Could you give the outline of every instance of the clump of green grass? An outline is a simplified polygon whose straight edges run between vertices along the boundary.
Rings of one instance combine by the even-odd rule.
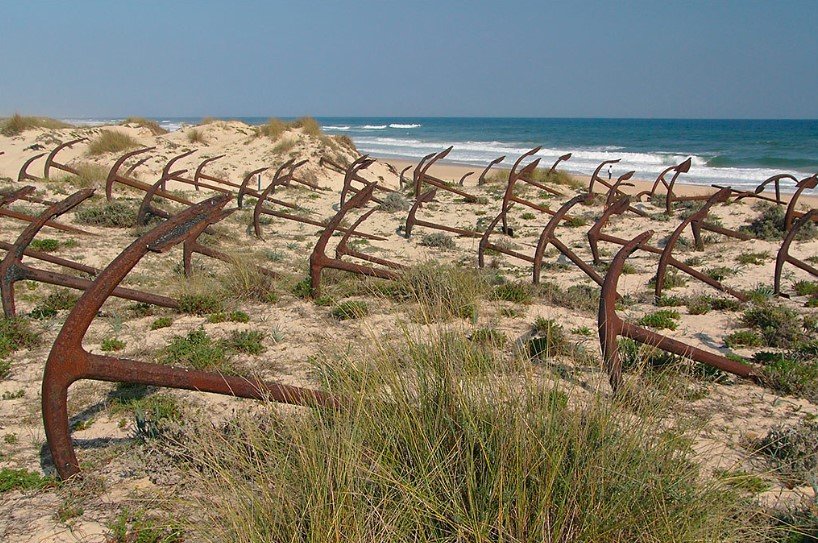
[[[771,303],[756,304],[745,310],[742,316],[742,320],[745,325],[756,328],[760,331],[766,345],[773,347],[790,347],[805,339],[803,324],[797,313],[791,309]]]
[[[103,185],[108,175],[109,169],[104,166],[97,164],[85,162],[82,162],[71,165],[77,171],[77,175],[70,175],[61,179],[62,182],[66,183],[78,188],[85,188]]]
[[[358,319],[366,316],[369,312],[369,308],[366,302],[355,300],[341,302],[335,305],[330,312],[331,316],[339,320]]]
[[[802,296],[813,296],[818,294],[818,282],[802,280],[800,280],[793,284],[793,289],[797,295]]]
[[[695,296],[687,300],[687,307],[689,315],[702,315],[708,313],[711,309],[711,299],[707,296]]]
[[[229,337],[224,343],[225,348],[230,351],[256,355],[262,354],[266,349],[263,342],[265,336],[262,332],[251,330],[243,330],[241,331],[233,331]]]
[[[403,337],[333,363],[327,390],[349,399],[347,409],[307,410],[295,417],[274,412],[240,416],[217,429],[205,419],[181,443],[197,488],[193,498],[198,515],[189,530],[214,541],[250,541],[259,533],[269,540],[324,540],[327,534],[341,534],[348,541],[553,541],[576,542],[746,540],[756,529],[745,522],[752,505],[718,481],[700,475],[688,434],[662,427],[661,417],[648,416],[635,425],[631,414],[594,401],[569,408],[564,392],[523,376],[512,386],[498,386],[489,379],[508,364],[501,356],[453,333],[421,342]],[[373,381],[388,394],[371,394]]]
[[[522,282],[506,282],[495,287],[494,292],[494,297],[499,300],[509,301],[514,303],[529,304],[533,301],[533,290],[530,284]]]
[[[542,317],[538,317],[534,322],[531,329],[533,336],[526,343],[526,349],[528,354],[531,359],[543,360],[561,356],[575,354],[575,348],[568,339],[562,326],[554,320]]]
[[[419,313],[415,318],[423,322],[432,322],[457,318],[476,319],[479,300],[488,292],[489,286],[485,279],[474,270],[448,265],[443,265],[433,262],[428,262],[411,268],[404,273],[395,285],[392,295],[406,301],[418,303]]]
[[[754,288],[750,290],[745,292],[750,302],[762,303],[770,299],[774,296],[774,290],[771,285],[757,284]]]
[[[759,452],[768,457],[777,469],[779,475],[795,483],[800,484],[809,483],[818,467],[818,422],[803,420],[794,425],[780,425],[773,428],[755,444]]]
[[[0,318],[0,359],[4,359],[9,355],[14,352],[21,349],[29,349],[38,345],[40,341],[40,335],[31,329],[30,321],[21,317],[14,317],[10,318]],[[0,367],[0,378],[5,378],[7,375],[8,368],[4,372]]]
[[[249,322],[249,315],[245,312],[240,310],[236,310],[229,313],[223,312],[219,312],[208,315],[207,320],[210,323],[234,322],[243,323]]]
[[[668,269],[665,274],[662,289],[671,289],[685,286],[687,283],[687,279],[675,269]],[[651,288],[655,287],[657,278],[654,276],[649,280],[648,284]]]
[[[111,543],[181,543],[185,542],[184,531],[175,523],[161,522],[149,516],[143,511],[131,511],[126,509],[119,514],[109,527],[110,533],[107,540]]]
[[[257,128],[259,136],[265,136],[273,140],[277,140],[288,128],[287,124],[279,119],[271,118],[265,123]]]
[[[227,272],[220,277],[220,282],[226,293],[232,298],[274,303],[277,299],[273,277],[265,273],[252,261],[246,258],[233,256]]]
[[[223,306],[221,299],[213,295],[205,294],[199,294],[192,293],[179,296],[179,311],[190,314],[201,315],[220,312]]]
[[[584,284],[572,285],[565,289],[552,282],[545,282],[540,284],[537,290],[538,296],[547,303],[565,308],[590,312],[594,312],[598,310],[599,302],[599,287]]]
[[[764,351],[758,352],[753,356],[754,361],[763,365],[762,377],[766,385],[773,389],[786,394],[790,394],[806,398],[812,401],[818,401],[818,342],[813,341],[800,344],[796,347],[783,352],[774,352]]]
[[[712,278],[717,281],[721,282],[726,278],[731,276],[735,274],[735,270],[731,268],[724,266],[716,266],[718,267],[709,268],[704,270],[704,273]]]
[[[659,310],[641,317],[637,322],[640,325],[649,327],[660,330],[665,329],[676,330],[678,326],[678,320],[680,316],[678,312],[674,310],[668,310]]]
[[[115,200],[101,205],[85,206],[75,212],[75,219],[78,223],[96,226],[115,228],[128,228],[135,224],[137,212],[137,208],[133,203]]]
[[[203,131],[194,128],[194,129],[189,130],[186,134],[187,139],[190,143],[197,144],[207,145],[208,141],[204,135]]]
[[[530,212],[526,212],[522,214],[521,217],[524,220],[533,220],[537,217],[532,213]]]
[[[57,251],[60,247],[60,243],[58,240],[50,238],[44,238],[42,239],[34,239],[29,245],[30,249],[45,252],[52,252]]]
[[[786,233],[785,212],[782,207],[772,203],[762,202],[755,207],[761,211],[759,216],[748,224],[740,227],[739,230],[746,232],[759,239],[774,241],[780,241]],[[796,240],[808,240],[818,237],[818,229],[813,222],[809,222],[801,228],[796,236]]]
[[[151,323],[150,330],[155,330],[170,327],[173,323],[173,319],[168,316],[164,316],[156,319]]]
[[[411,204],[407,198],[402,194],[398,192],[390,192],[383,199],[378,209],[391,213],[408,210],[411,206]]]
[[[158,357],[158,361],[163,364],[179,366],[188,366],[195,369],[217,371],[228,373],[232,373],[234,369],[230,366],[228,353],[223,345],[209,337],[205,331],[201,329],[190,331],[186,336],[175,336],[163,350]]]
[[[740,264],[745,265],[759,265],[763,264],[770,259],[770,254],[767,252],[751,252],[749,253],[742,253],[737,256],[735,260]]]
[[[48,117],[22,116],[16,113],[12,117],[0,120],[0,133],[5,136],[10,137],[19,135],[28,130],[36,128],[55,129],[70,128],[72,125]]]
[[[164,129],[157,121],[140,117],[128,117],[120,124],[125,125],[131,124],[142,128],[146,128],[155,136],[167,134],[168,130]]]
[[[717,297],[715,298],[711,298],[710,301],[711,308],[715,310],[738,311],[742,308],[742,302],[736,299],[732,298],[725,298]]]
[[[743,347],[757,347],[763,345],[763,340],[757,333],[751,330],[738,330],[724,337],[724,345],[730,348]]]
[[[420,239],[420,244],[424,246],[442,249],[451,250],[456,248],[456,243],[452,237],[442,232],[435,232],[437,233],[426,234]]]
[[[294,148],[296,144],[296,140],[292,139],[282,139],[278,141],[272,149],[272,153],[277,154],[286,154]]]
[[[306,134],[312,136],[319,136],[322,132],[319,123],[313,118],[308,116],[299,118],[289,123],[289,126],[293,128],[299,128]]]
[[[483,328],[479,328],[474,330],[469,337],[470,340],[479,344],[488,345],[500,348],[506,344],[508,338],[505,333],[494,328],[485,327]]]
[[[685,305],[688,302],[685,298],[677,296],[662,294],[656,301],[656,305],[662,307],[677,307]]]
[[[38,473],[30,471],[26,469],[16,469],[5,467],[0,469],[0,493],[4,493],[13,490],[19,490],[23,491],[38,490],[55,484],[53,478],[43,476]]]
[[[126,133],[113,130],[102,130],[96,138],[89,145],[87,149],[87,154],[91,156],[96,156],[108,153],[121,153],[139,147],[140,143]]]
[[[58,289],[54,291],[38,304],[35,310],[46,314],[52,314],[62,310],[69,310],[73,308],[80,296],[73,291],[66,288],[67,289]]]
[[[117,338],[105,338],[101,344],[101,350],[104,352],[114,352],[119,351],[125,348],[126,344],[125,342]]]
[[[730,487],[749,493],[756,494],[763,492],[770,489],[772,485],[757,475],[749,473],[743,470],[729,470],[719,469],[714,471],[714,475],[721,481]]]

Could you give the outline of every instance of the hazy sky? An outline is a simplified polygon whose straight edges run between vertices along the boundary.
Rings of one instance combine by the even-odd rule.
[[[0,115],[16,112],[66,117],[143,115],[148,116],[454,116],[818,118],[818,0],[771,2],[507,2],[309,2],[100,2],[80,1],[43,2],[18,0],[3,3],[0,12]]]

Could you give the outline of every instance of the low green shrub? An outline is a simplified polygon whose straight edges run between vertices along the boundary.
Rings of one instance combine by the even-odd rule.
[[[347,301],[341,302],[335,305],[330,312],[333,317],[339,320],[358,319],[366,316],[370,312],[366,302],[354,300],[356,301]]]

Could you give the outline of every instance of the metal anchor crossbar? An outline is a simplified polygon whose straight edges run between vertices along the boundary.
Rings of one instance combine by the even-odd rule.
[[[283,170],[290,165],[286,163],[278,169],[274,178],[257,201],[254,209],[253,224],[255,234],[259,239],[263,239],[260,220],[262,214],[281,218],[326,229],[328,225],[323,222],[313,219],[298,216],[264,207],[264,201],[273,201],[268,197],[270,193],[274,192],[276,186],[284,183],[290,174],[282,175]],[[384,241],[386,238],[370,234],[340,227],[336,229],[341,232],[345,232],[350,231],[352,236],[364,238],[372,240]],[[277,200],[273,203],[280,203]]]
[[[347,231],[336,246],[336,259],[340,260],[344,256],[348,256],[362,260],[385,266],[389,268],[400,270],[407,269],[404,265],[371,255],[358,251],[350,247],[348,243],[352,232],[371,215],[378,209],[373,208],[359,217]]]
[[[78,380],[93,380],[182,389],[307,406],[339,409],[342,399],[323,392],[266,381],[253,377],[232,376],[219,373],[169,366],[89,353],[82,346],[83,338],[101,306],[130,271],[148,252],[164,252],[184,240],[192,228],[204,222],[211,223],[230,198],[226,196],[217,196],[190,207],[155,228],[134,242],[115,258],[86,291],[69,315],[58,335],[46,362],[42,390],[42,406],[44,425],[49,448],[57,471],[62,479],[67,479],[81,471],[70,435],[68,415],[67,396],[69,387]]]
[[[133,178],[129,176],[137,166],[145,162],[148,158],[143,158],[130,168],[124,174],[120,174],[119,170],[126,161],[135,156],[152,151],[156,148],[154,147],[149,147],[131,151],[122,155],[116,160],[108,174],[106,181],[106,197],[108,201],[112,201],[112,189],[115,182],[146,192],[152,189],[151,185]],[[154,191],[156,195],[188,206],[193,205],[193,202],[165,190],[160,187]]]
[[[204,169],[207,165],[224,157],[226,155],[219,155],[217,156],[203,159],[201,163],[197,167],[195,171],[193,180],[195,189],[198,190],[202,179],[237,189],[241,187],[241,185],[204,173]]]
[[[431,202],[436,195],[437,189],[433,188],[428,191],[418,196],[409,211],[404,228],[404,234],[407,239],[410,237],[414,227],[418,226],[455,233],[460,236],[479,238],[483,235],[481,232],[424,221],[416,218],[416,214],[419,208],[425,203]]]
[[[485,265],[485,254],[487,250],[491,250],[534,264],[534,258],[525,254],[494,244],[490,242],[490,237],[497,225],[501,220],[514,205],[514,202],[510,202],[499,213],[486,228],[481,237],[478,247],[478,267],[483,268]],[[511,231],[506,229],[506,231],[510,236]]]
[[[533,259],[533,284],[539,284],[544,254],[547,246],[549,242],[553,245],[566,257],[570,260],[595,282],[601,286],[603,283],[604,279],[595,269],[576,254],[556,236],[555,232],[560,221],[568,212],[572,207],[588,198],[585,194],[576,196],[561,206],[550,220],[543,230],[539,239]]]
[[[167,161],[161,173],[161,177],[163,181],[161,189],[166,191],[166,182],[170,180],[180,182],[189,185],[194,186],[197,191],[202,187],[206,188],[210,190],[224,194],[231,194],[230,190],[223,187],[202,183],[198,183],[194,180],[183,177],[182,174],[188,171],[187,169],[172,171],[172,168],[178,160],[180,160],[195,153],[195,150],[190,150],[173,157]]]
[[[798,218],[787,233],[777,254],[774,275],[774,294],[782,296],[789,297],[781,293],[781,274],[785,263],[789,263],[814,276],[818,277],[818,269],[795,257],[789,254],[789,249],[799,230],[810,221],[818,220],[818,209],[812,209]]]
[[[786,210],[785,219],[785,228],[787,232],[792,229],[794,220],[798,217],[803,216],[803,213],[796,211],[797,203],[804,190],[811,189],[815,189],[818,184],[818,174],[815,174],[798,182],[796,186],[796,190],[791,197]],[[812,220],[818,220],[817,218]]]
[[[44,178],[50,178],[50,172],[51,168],[55,168],[73,175],[79,175],[79,172],[75,169],[63,163],[57,162],[56,156],[62,149],[69,148],[78,143],[88,141],[88,138],[82,137],[60,144],[51,151],[46,159],[44,167]]]
[[[46,180],[33,175],[27,172],[28,167],[35,161],[40,158],[46,155],[48,153],[39,153],[26,160],[19,171],[17,181],[18,183],[22,183],[28,180],[36,182],[43,182]]]
[[[250,195],[260,200],[264,198],[278,205],[295,210],[301,210],[300,206],[291,203],[276,199],[272,199],[262,196],[263,192],[260,192],[249,187],[250,181],[257,175],[261,174],[269,169],[269,167],[261,167],[246,174],[241,185],[239,186],[239,190],[237,198],[237,204],[239,209],[243,208],[243,203],[245,195]],[[285,166],[290,164],[294,160],[291,160],[285,163]],[[283,166],[278,169],[283,172]]]
[[[601,184],[609,189],[611,188],[611,184],[602,179],[599,175],[600,172],[604,167],[606,165],[619,163],[621,159],[612,159],[603,161],[598,165],[592,174],[590,179],[588,191],[588,198],[589,200],[593,197],[594,193],[594,186],[597,182]]]
[[[63,200],[52,205],[23,230],[0,264],[0,296],[2,300],[3,310],[6,317],[13,317],[15,313],[14,284],[20,280],[31,280],[81,290],[88,289],[92,282],[86,279],[60,273],[37,269],[21,262],[29,245],[46,222],[72,209],[93,194],[94,189],[86,189],[77,192]],[[125,288],[117,287],[111,294],[121,298],[174,308],[178,307],[178,302],[169,298]]]
[[[79,263],[66,259],[52,255],[46,252],[26,248],[23,253],[25,256],[57,265],[85,273],[93,276],[100,272],[96,268]],[[13,251],[16,245],[4,241],[0,241],[0,249],[7,251]]]
[[[330,168],[338,173],[345,174],[347,173],[348,169],[325,157],[321,157],[319,160],[319,166]],[[373,183],[360,176],[356,173],[351,179],[365,185],[373,184]],[[375,190],[388,193],[397,192],[393,189],[375,184]],[[365,155],[355,160],[353,164],[362,160],[368,159],[366,155]],[[410,168],[406,168],[405,171]]]
[[[30,223],[35,222],[38,218],[33,216],[7,208],[5,206],[19,199],[24,199],[36,190],[34,186],[25,186],[20,189],[0,196],[0,216],[3,216]],[[95,234],[70,225],[51,220],[47,220],[44,226],[54,229],[62,231],[84,235],[95,236]]]
[[[654,234],[648,230],[625,243],[615,256],[605,277],[600,298],[598,314],[598,330],[604,365],[609,377],[609,381],[614,392],[618,391],[623,382],[618,340],[620,336],[717,368],[721,370],[758,383],[761,381],[750,365],[727,358],[718,354],[706,351],[639,326],[623,321],[616,312],[617,284],[627,258],[637,249],[645,246],[648,239]]]
[[[437,188],[451,192],[464,198],[466,202],[476,203],[480,200],[477,197],[450,185],[443,180],[433,176],[427,173],[430,167],[440,160],[446,157],[452,150],[454,146],[451,146],[439,153],[424,157],[415,169],[415,196],[421,193],[424,183],[430,184]]]
[[[598,247],[599,240],[625,246],[628,240],[604,233],[602,230],[606,225],[612,215],[622,213],[629,207],[630,197],[624,196],[612,204],[591,227],[586,234],[593,257],[594,264],[601,263]],[[680,261],[669,254],[667,258],[667,264],[711,286],[716,289],[732,295],[743,302],[747,297],[741,293],[723,285],[711,277]],[[644,243],[638,247],[644,251],[661,256],[665,251],[657,247]],[[657,285],[662,284],[657,281]]]
[[[337,231],[344,231],[339,226],[348,212],[355,208],[361,208],[370,200],[375,189],[374,185],[369,185],[358,192],[346,201],[333,218],[329,220],[324,231],[319,238],[310,256],[310,283],[313,296],[319,296],[322,272],[324,268],[336,269],[365,276],[393,280],[399,277],[398,272],[344,261],[339,258],[331,258],[326,253],[326,247],[331,236]],[[359,225],[361,221],[356,221],[355,226]]]

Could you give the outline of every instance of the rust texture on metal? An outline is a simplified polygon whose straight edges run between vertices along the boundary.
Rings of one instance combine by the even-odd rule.
[[[601,230],[606,226],[612,215],[621,214],[627,210],[630,204],[630,197],[624,196],[605,209],[600,217],[590,228],[587,233],[587,237],[595,265],[601,263],[598,245],[601,241],[622,245],[629,241],[606,233]],[[685,273],[719,290],[729,294],[740,300],[746,300],[746,296],[742,293],[726,287],[711,277],[680,261],[668,253],[665,264],[672,266]],[[661,256],[665,253],[663,249],[644,243],[638,247],[644,251]],[[681,228],[677,228],[677,232],[681,232]],[[657,285],[662,283],[657,281]]]
[[[411,237],[412,232],[415,226],[419,226],[453,233],[461,236],[478,238],[482,236],[481,232],[431,222],[417,219],[416,214],[423,204],[431,202],[434,198],[437,192],[437,188],[432,188],[416,198],[408,213],[404,228],[404,235],[407,239]]]
[[[250,195],[258,198],[261,196],[261,192],[255,190],[249,187],[250,183],[257,175],[262,174],[270,168],[269,166],[264,166],[248,172],[244,177],[237,196],[237,205],[239,209],[243,208],[244,199],[245,195]]]
[[[465,180],[470,176],[474,174],[476,172],[471,171],[463,174],[459,180],[458,183],[459,186],[464,186]]]
[[[804,214],[798,211],[797,212],[798,201],[802,193],[806,190],[815,189],[818,184],[818,174],[816,174],[797,182],[795,191],[791,196],[785,214],[785,231],[789,232],[793,226],[794,220]]]
[[[339,227],[346,214],[353,209],[363,207],[372,197],[375,188],[374,184],[370,184],[355,194],[344,203],[334,217],[329,220],[324,231],[319,238],[310,256],[310,283],[313,296],[320,296],[322,272],[324,268],[336,269],[365,276],[386,279],[395,279],[400,275],[394,270],[378,268],[345,261],[338,258],[329,257],[326,253],[326,247],[330,239],[336,231],[344,231]],[[361,221],[356,221],[355,226],[359,225]]]
[[[46,155],[46,153],[40,153],[33,156],[26,160],[20,169],[18,174],[17,181],[18,183],[22,183],[28,180],[36,182],[41,182],[46,181],[42,178],[40,178],[31,174],[27,171],[29,166],[35,161],[40,158]]]
[[[350,166],[345,167],[325,157],[319,158],[319,166],[326,167],[342,174],[346,175],[350,167],[359,162],[368,159],[368,155],[364,155],[356,159]],[[365,186],[372,183],[356,173],[351,179],[355,181],[361,183]],[[375,184],[375,190],[388,193],[395,192],[395,190]]]
[[[58,162],[56,159],[57,154],[62,150],[66,148],[70,148],[74,145],[83,142],[88,141],[88,138],[82,137],[62,143],[53,149],[46,159],[44,167],[44,178],[50,178],[50,172],[51,168],[55,168],[73,175],[79,175],[79,172],[75,169],[63,163]]]
[[[192,229],[203,222],[210,223],[220,216],[221,209],[230,199],[226,196],[217,196],[188,208],[136,240],[109,264],[86,291],[70,313],[58,335],[46,362],[42,388],[42,406],[44,425],[49,448],[57,471],[61,478],[66,479],[79,473],[80,467],[70,435],[68,416],[67,395],[69,387],[78,380],[93,380],[154,386],[214,393],[245,398],[274,401],[314,407],[339,408],[342,400],[327,393],[258,379],[163,365],[89,353],[82,346],[83,338],[102,305],[136,264],[149,252],[164,252],[184,240]]]
[[[566,154],[559,156],[552,165],[548,172],[550,174],[555,172],[557,167],[560,163],[561,162],[570,160],[572,156],[572,153],[566,153]]]
[[[3,216],[30,223],[36,221],[37,217],[14,210],[6,208],[5,206],[19,199],[29,199],[31,194],[35,191],[35,187],[31,186],[25,186],[15,191],[3,194],[0,198],[0,216]],[[95,234],[79,228],[51,220],[47,220],[44,226],[57,230],[89,236],[95,236]]]
[[[402,190],[407,183],[406,178],[405,180],[404,174],[414,166],[410,165],[404,168],[404,169],[400,171],[399,178],[399,188]]]
[[[611,188],[611,184],[605,180],[598,176],[603,168],[607,165],[611,165],[619,163],[622,159],[612,159],[603,161],[598,165],[592,174],[590,179],[588,191],[588,198],[589,200],[593,197],[594,193],[594,186],[597,182],[609,189]]]
[[[482,171],[478,178],[478,186],[482,186],[487,182],[486,177],[491,168],[505,160],[506,156],[504,155],[494,159],[490,162],[488,164]]]
[[[795,257],[789,254],[790,247],[801,228],[811,221],[818,220],[818,209],[811,209],[796,220],[786,235],[777,254],[774,273],[774,293],[777,295],[788,297],[781,292],[781,275],[785,263],[789,263],[806,272],[814,276],[818,277],[818,269]]]
[[[0,264],[0,295],[5,316],[10,317],[15,316],[14,284],[20,280],[29,280],[81,290],[87,289],[91,284],[90,280],[61,273],[38,269],[22,262],[29,245],[44,225],[50,220],[74,208],[93,194],[94,189],[86,189],[77,192],[63,200],[50,206],[23,230]],[[149,303],[166,307],[178,308],[178,302],[169,298],[125,288],[118,287],[113,292],[114,296],[131,300]],[[75,269],[79,266],[67,266]]]
[[[482,269],[485,265],[485,255],[487,250],[492,250],[524,261],[530,263],[534,263],[533,257],[491,242],[490,237],[501,220],[515,204],[514,202],[509,202],[488,225],[482,235],[478,247],[478,266]],[[513,234],[512,230],[506,229],[503,233],[507,235]]]
[[[365,180],[358,172],[365,169],[374,164],[375,160],[368,158],[368,155],[362,155],[350,164],[344,172],[344,178],[342,188],[340,194],[339,207],[343,206],[349,193],[355,194],[360,190],[352,185],[353,180],[362,183],[366,188],[370,183]],[[381,203],[381,201],[373,197],[373,201]]]
[[[378,208],[373,208],[360,216],[344,234],[336,246],[335,255],[336,253],[336,259],[340,260],[344,256],[348,256],[376,264],[382,265],[392,269],[401,270],[407,268],[404,265],[382,258],[358,251],[349,246],[349,239],[358,226],[371,216]]]
[[[643,344],[663,350],[756,382],[760,381],[753,368],[748,364],[730,359],[715,353],[709,352],[639,326],[624,321],[616,314],[617,284],[627,258],[637,249],[643,247],[652,235],[653,231],[647,231],[626,242],[616,254],[605,277],[600,298],[598,313],[598,330],[604,365],[609,377],[609,381],[614,391],[618,390],[623,383],[621,361],[619,354],[618,336],[626,337]]]
[[[436,162],[443,159],[452,151],[453,147],[451,146],[446,149],[436,154],[428,155],[422,159],[415,170],[415,194],[416,196],[422,192],[424,183],[446,191],[462,196],[467,203],[475,203],[479,202],[479,198],[473,195],[452,186],[443,180],[429,174],[428,171]]]

